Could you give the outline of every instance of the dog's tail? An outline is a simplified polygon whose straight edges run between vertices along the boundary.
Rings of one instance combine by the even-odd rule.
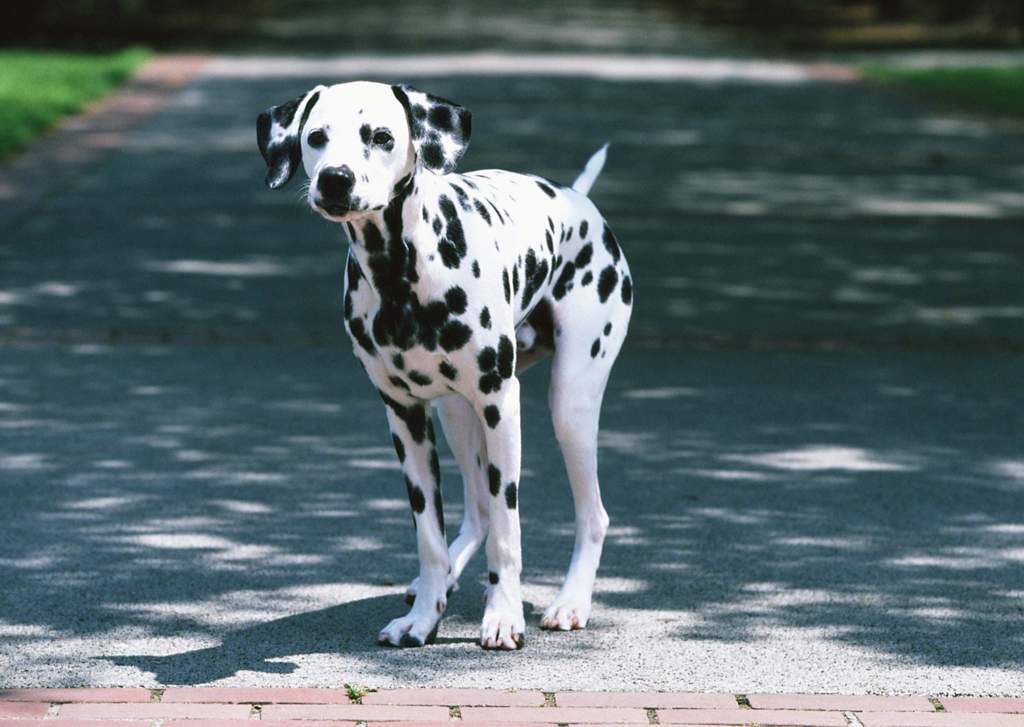
[[[602,170],[606,161],[607,151],[609,144],[605,143],[598,151],[593,154],[586,164],[584,168],[572,185],[572,189],[584,195],[588,193]]]

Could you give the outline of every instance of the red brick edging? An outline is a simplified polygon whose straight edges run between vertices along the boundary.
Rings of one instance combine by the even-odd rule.
[[[201,688],[156,689],[0,689],[0,727],[31,726],[44,720],[66,725],[127,725],[202,727],[222,727],[256,721],[312,727],[334,725],[467,723],[540,727],[544,725],[746,725],[816,727],[1024,727],[1024,698],[1003,698],[842,695],[684,693],[680,692],[555,692],[472,689],[403,689],[370,691],[354,698],[343,688]]]

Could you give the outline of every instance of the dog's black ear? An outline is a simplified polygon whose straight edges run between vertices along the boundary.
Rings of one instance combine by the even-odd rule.
[[[419,163],[424,167],[438,173],[450,173],[454,171],[458,161],[469,145],[472,119],[469,110],[445,99],[420,91],[409,86],[394,85],[392,89],[396,97],[404,107],[409,125],[411,138]]]
[[[268,167],[265,183],[271,189],[278,189],[289,181],[301,163],[301,151],[300,136],[311,111],[319,99],[322,86],[318,86],[305,94],[283,104],[271,107],[259,115],[257,122],[257,140],[260,151]]]

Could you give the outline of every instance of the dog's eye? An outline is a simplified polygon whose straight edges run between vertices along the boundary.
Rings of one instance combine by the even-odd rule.
[[[387,130],[378,130],[373,134],[372,140],[375,145],[381,146],[385,146],[393,142],[393,137]]]
[[[318,148],[322,147],[326,144],[328,139],[326,133],[321,129],[317,129],[310,132],[307,138],[307,142],[311,147]]]

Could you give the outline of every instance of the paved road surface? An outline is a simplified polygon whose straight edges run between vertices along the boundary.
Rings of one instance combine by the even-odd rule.
[[[529,644],[524,652],[495,656],[476,647],[483,563],[471,566],[433,648],[399,652],[374,646],[375,631],[404,608],[400,594],[415,568],[407,509],[379,403],[341,338],[339,284],[345,246],[338,233],[300,206],[296,191],[266,192],[252,125],[256,113],[337,72],[300,63],[276,75],[260,59],[226,58],[213,63],[108,159],[68,179],[34,209],[7,212],[0,258],[0,483],[0,682],[10,686],[221,684],[272,686],[362,684],[544,688],[1024,694],[1024,475],[1021,374],[1024,327],[1021,238],[1024,135],[913,103],[888,92],[773,66],[682,61],[654,79],[649,66],[606,57],[574,77],[519,70],[409,71],[410,81],[475,109],[475,137],[464,168],[507,167],[569,180],[594,148],[611,139],[610,163],[592,194],[617,229],[638,281],[633,333],[611,383],[604,410],[602,478],[612,525],[590,630],[546,635],[535,624],[557,587],[571,548],[570,500],[545,411],[545,371],[526,375],[523,516]],[[455,467],[445,458],[450,529],[459,515]]]

